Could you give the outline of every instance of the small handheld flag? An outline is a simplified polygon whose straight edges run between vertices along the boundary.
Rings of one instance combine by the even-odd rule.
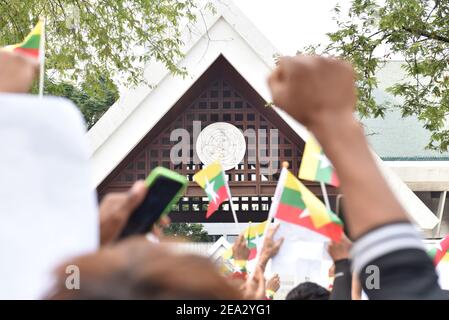
[[[216,211],[223,202],[231,198],[228,185],[225,179],[224,171],[222,165],[218,161],[207,166],[193,176],[193,180],[204,189],[209,199],[209,204],[206,216],[208,218]]]
[[[449,235],[448,235],[444,238],[443,238],[437,246],[429,250],[428,251],[429,256],[433,259],[434,265],[437,266],[442,260],[447,261],[449,261]]]
[[[45,60],[45,18],[40,18],[40,19],[34,28],[22,42],[14,45],[10,45],[3,48],[3,50],[19,53],[39,60],[40,64],[39,81],[39,98],[43,97],[44,86]]]
[[[321,234],[335,241],[339,241],[343,233],[343,225],[340,219],[330,210],[287,169],[283,168],[284,173],[281,172],[281,177],[275,190],[279,195],[277,202],[275,204],[275,209],[274,217],[281,220],[304,227]]]
[[[37,59],[40,59],[40,49],[44,26],[43,20],[39,20],[39,21],[34,28],[22,42],[14,45],[5,46],[4,50],[15,52]]]
[[[268,222],[266,221],[255,225],[250,222],[248,227],[243,231],[244,236],[247,246],[250,250],[250,255],[249,253],[248,262],[256,258],[258,249],[261,249],[262,244],[262,240],[265,228]],[[232,248],[230,248],[223,253],[222,258],[226,260],[234,260]]]
[[[306,143],[303,155],[298,177],[305,180],[321,182],[338,187],[339,185],[339,181],[334,168],[329,160],[324,153],[320,145],[312,135],[310,135]]]
[[[250,250],[250,254],[248,258],[248,260],[252,260],[256,257],[258,249],[259,248],[260,250],[261,245],[261,241],[267,222],[267,221],[263,222],[262,222],[255,225],[250,223],[248,227],[244,230],[244,236],[247,242],[247,246]]]

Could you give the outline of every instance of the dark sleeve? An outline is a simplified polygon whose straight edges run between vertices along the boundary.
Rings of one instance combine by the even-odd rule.
[[[352,249],[353,269],[359,276],[362,288],[370,299],[447,299],[447,295],[443,292],[438,283],[438,278],[432,261],[426,252],[420,236],[416,229],[409,223],[396,223],[383,226],[367,233],[355,242]]]
[[[350,268],[350,259],[343,259],[341,260],[335,261],[335,276],[333,284],[332,291],[330,296],[330,300],[351,300],[352,284],[352,274]]]

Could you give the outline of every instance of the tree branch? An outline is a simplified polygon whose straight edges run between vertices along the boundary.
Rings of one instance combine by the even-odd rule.
[[[419,36],[426,37],[426,38],[435,40],[447,43],[449,43],[449,37],[442,36],[437,34],[428,32],[424,30],[414,29],[406,27],[403,27],[403,30],[412,34]]]

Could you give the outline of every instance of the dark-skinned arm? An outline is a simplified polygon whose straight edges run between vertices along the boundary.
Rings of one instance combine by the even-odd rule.
[[[354,71],[349,64],[337,59],[303,55],[301,56],[281,58],[277,67],[269,78],[269,82],[274,104],[283,109],[312,132],[335,167],[341,183],[341,189],[344,195],[345,215],[351,238],[356,240],[352,249],[353,270],[360,276],[361,284],[370,299],[419,299],[446,298],[438,284],[436,275],[432,262],[426,254],[419,234],[409,220],[404,210],[385,181],[372,155],[361,126],[352,114],[357,103]],[[368,271],[377,272],[377,283]]]

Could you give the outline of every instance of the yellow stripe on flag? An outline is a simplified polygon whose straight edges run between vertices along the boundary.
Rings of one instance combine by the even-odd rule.
[[[10,52],[17,48],[18,48],[24,45],[33,35],[37,35],[41,36],[42,35],[43,25],[43,21],[40,19],[36,25],[33,29],[26,37],[22,42],[17,44],[11,45],[9,45],[3,48],[5,50]]]
[[[228,248],[224,253],[223,251],[222,258],[227,260],[231,259],[231,258],[233,255],[232,247]]]
[[[301,192],[303,200],[308,210],[309,210],[310,216],[315,227],[319,228],[331,222],[332,222],[329,214],[323,202],[318,199],[311,191],[300,182],[301,186]]]
[[[307,180],[315,180],[320,158],[319,157],[322,150],[320,146],[314,137],[310,135],[306,143],[304,151],[298,176],[302,179]]]
[[[302,183],[288,170],[284,186],[290,189],[297,191],[301,194],[304,203],[309,211],[312,221],[315,227],[319,228],[331,222],[331,219],[325,206],[322,201],[315,196],[306,186]]]
[[[197,183],[203,188],[205,188],[206,182],[211,180],[215,177],[222,171],[223,171],[221,164],[218,162],[214,162],[195,174],[192,179]]]
[[[301,192],[301,188],[302,184],[289,170],[287,173],[287,176],[285,182],[285,187],[296,191]]]
[[[449,262],[449,254],[447,251],[440,261],[441,262]]]
[[[251,224],[251,226],[246,228],[244,231],[244,234],[246,239],[250,238],[250,239],[258,237],[263,235],[267,221],[256,224]]]
[[[35,35],[41,35],[42,33],[43,27],[43,23],[42,19],[40,19],[34,28],[26,38],[25,40],[27,40],[32,36]],[[23,41],[25,42],[27,41]]]

